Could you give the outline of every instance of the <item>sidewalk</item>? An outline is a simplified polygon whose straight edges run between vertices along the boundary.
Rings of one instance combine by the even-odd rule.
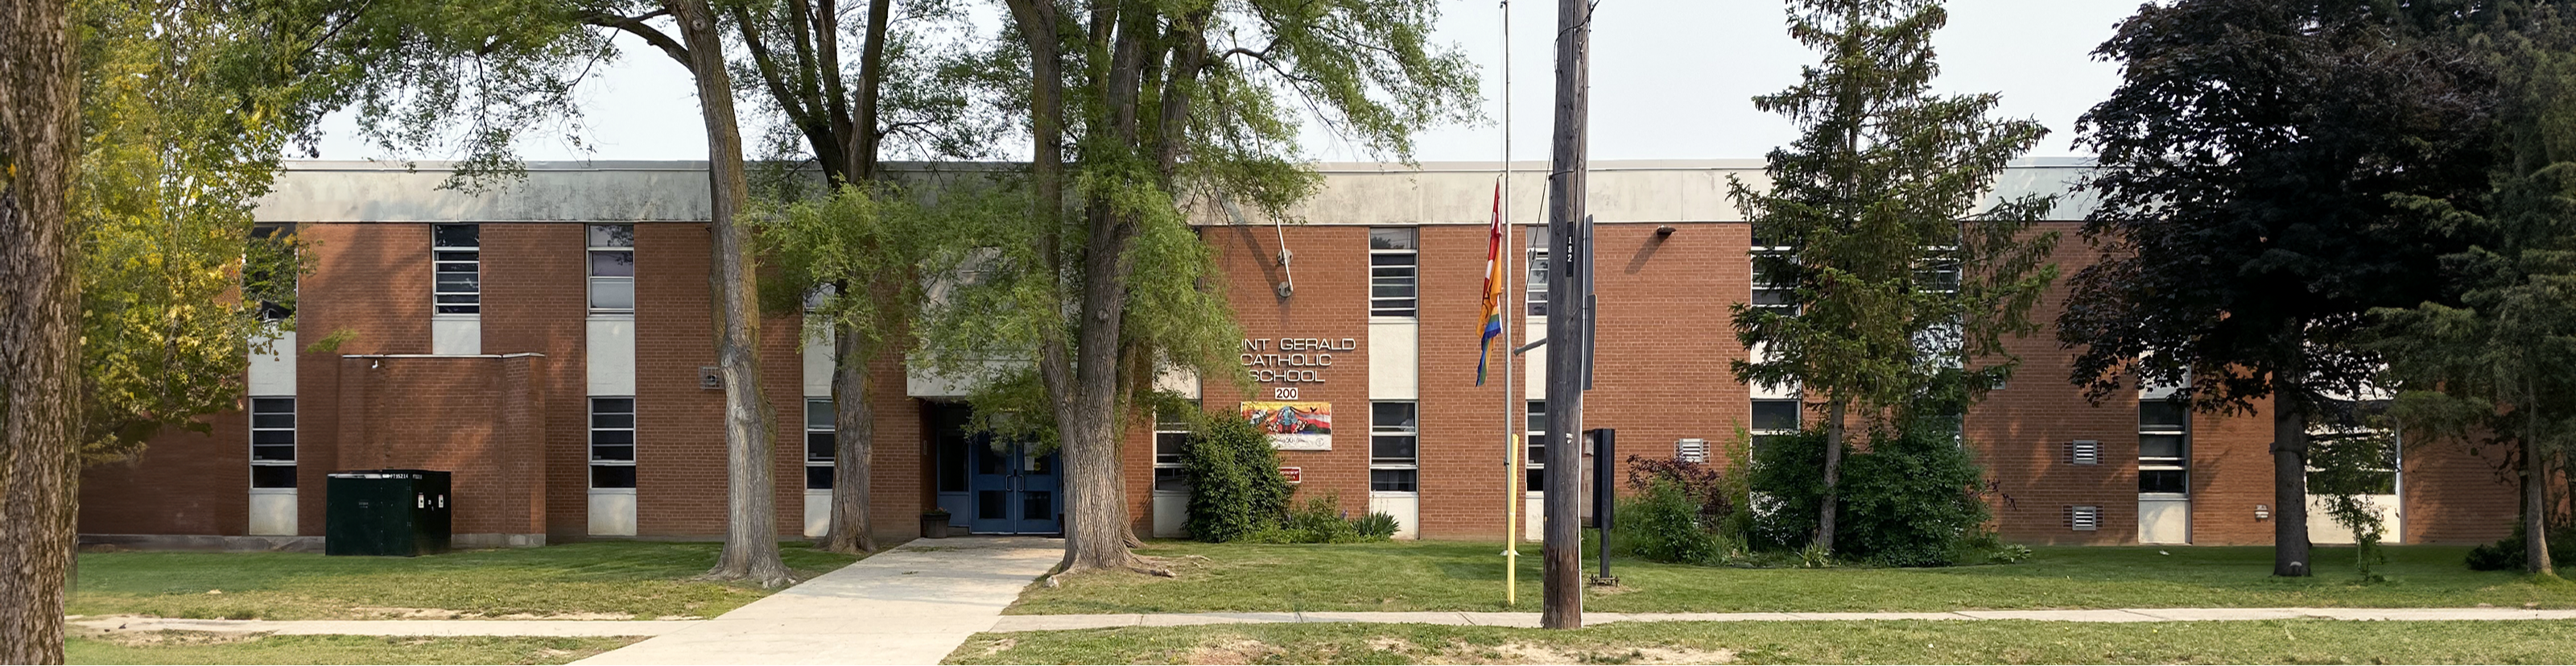
[[[2143,622],[2314,619],[2415,621],[2422,620],[2576,620],[2576,609],[2440,608],[2402,609],[2321,608],[2157,608],[2151,609],[2025,610],[1932,612],[1746,613],[1584,613],[1586,626],[1619,622],[1681,622],[1907,620],[2021,620],[2118,623]],[[1298,613],[1247,613],[1024,615],[1003,616],[989,632],[1041,631],[1136,626],[1169,626],[1260,623],[1410,623],[1473,626],[1539,627],[1539,613],[1489,612],[1306,612]]]
[[[1025,587],[1061,560],[1061,540],[1016,537],[916,540],[823,575],[716,617],[574,663],[581,664],[926,664],[939,662],[974,633],[988,630]]]

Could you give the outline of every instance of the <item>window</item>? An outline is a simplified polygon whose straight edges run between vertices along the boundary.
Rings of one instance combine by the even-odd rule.
[[[2367,425],[2386,413],[2390,406],[2389,400],[2353,400],[2327,399],[2318,415],[2313,416],[2308,432],[2311,448],[2308,487],[2309,495],[2342,494],[2346,492],[2362,495],[2395,495],[2401,461],[2400,444],[2396,433]],[[2378,448],[2376,463],[2363,466],[2352,474],[2328,474],[2316,465],[2321,458],[2340,453],[2363,453],[2346,447],[2374,447]]]
[[[293,316],[299,265],[294,241],[295,225],[291,223],[257,225],[253,227],[245,251],[242,289],[245,302],[258,302],[257,316],[263,321],[272,322],[282,321]]]
[[[588,225],[586,234],[590,310],[595,313],[631,313],[634,308],[634,286],[635,266],[633,225]]]
[[[442,224],[432,226],[433,243],[435,312],[441,314],[479,314],[480,301],[479,244],[479,224]]]
[[[1798,399],[1756,399],[1751,401],[1752,423],[1750,430],[1753,437],[1753,445],[1757,450],[1766,449],[1771,442],[1795,435],[1800,431],[1802,405]]]
[[[1532,225],[1527,230],[1528,246],[1526,259],[1525,314],[1529,317],[1544,317],[1547,313],[1547,275],[1550,253],[1548,226]]]
[[[808,398],[805,405],[805,488],[809,490],[829,490],[833,488],[835,459],[837,440],[834,401],[828,398]]]
[[[295,397],[255,397],[250,399],[251,471],[251,488],[291,489],[296,487],[296,422]]]
[[[1153,433],[1154,444],[1153,491],[1167,493],[1188,493],[1191,489],[1185,466],[1184,449],[1191,434],[1189,423],[1180,415],[1157,412]]]
[[[2139,408],[2139,492],[2143,494],[2184,494],[2188,492],[2189,436],[2188,410],[2184,403],[2160,398],[2141,400]]]
[[[1417,230],[1409,227],[1396,228],[1374,228],[1370,230],[1370,265],[1371,285],[1370,314],[1374,317],[1396,317],[1411,318],[1416,316],[1418,287]]]
[[[1418,492],[1418,404],[1411,402],[1377,402],[1371,404],[1371,443],[1370,476],[1372,491],[1400,492]]]
[[[591,487],[595,489],[631,489],[636,487],[636,422],[635,399],[631,397],[591,399],[590,448]]]
[[[1751,245],[1751,306],[1784,314],[1795,314],[1797,310],[1794,300],[1796,282],[1794,276],[1781,274],[1781,262],[1791,259],[1791,247],[1756,238]]]
[[[1526,404],[1525,463],[1525,481],[1523,489],[1527,492],[1543,492],[1545,488],[1546,433],[1548,422],[1545,400],[1530,400]]]

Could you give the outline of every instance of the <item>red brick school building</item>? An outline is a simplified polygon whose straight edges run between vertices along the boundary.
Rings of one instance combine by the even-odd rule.
[[[80,528],[86,540],[238,548],[310,541],[323,533],[325,474],[340,469],[415,468],[453,471],[457,545],[529,545],[603,538],[718,539],[724,531],[725,459],[709,305],[707,179],[702,163],[531,163],[526,180],[479,194],[435,189],[445,173],[365,163],[293,163],[257,217],[301,238],[313,270],[300,281],[296,335],[252,362],[244,411],[212,416],[213,433],[164,435],[135,459],[95,466],[84,477]],[[1352,512],[1373,508],[1399,517],[1402,538],[1499,539],[1503,533],[1508,409],[1542,397],[1545,346],[1521,357],[1512,381],[1475,386],[1482,284],[1496,164],[1320,164],[1325,185],[1290,225],[1211,212],[1200,232],[1218,251],[1229,297],[1247,337],[1241,361],[1259,384],[1254,395],[1199,395],[1197,381],[1165,380],[1211,409],[1255,408],[1272,417],[1324,425],[1278,441],[1304,495],[1331,492]],[[1596,163],[1590,178],[1599,300],[1596,379],[1584,425],[1618,429],[1621,455],[1702,456],[1738,436],[1798,428],[1797,395],[1734,382],[1727,364],[1746,355],[1730,328],[1729,304],[1762,301],[1751,269],[1749,228],[1723,191],[1728,176],[1761,182],[1758,161]],[[2024,368],[1965,417],[1965,435],[1992,483],[1995,525],[2012,542],[2082,544],[2269,544],[2273,518],[2269,415],[2183,415],[2149,389],[2095,406],[2065,381],[2072,353],[2046,332],[2011,344]],[[965,431],[964,386],[886,362],[877,374],[874,509],[881,538],[913,538],[925,508],[947,508],[955,527],[979,533],[1054,533],[1061,505],[1052,457]],[[779,534],[818,534],[829,506],[831,349],[788,314],[764,322],[763,387],[776,410]],[[2516,515],[2516,487],[2465,446],[2408,446],[2380,503],[2395,543],[2482,542],[2506,535]],[[1187,499],[1171,434],[1141,414],[1126,428],[1127,496],[1138,533],[1177,537]],[[1545,265],[1528,237],[1538,226],[1544,165],[1523,163],[1513,173],[1514,268]],[[1998,186],[2005,194],[2063,191],[2085,164],[2044,160],[2011,168]],[[2086,199],[2066,197],[2044,226],[2064,232],[2054,259],[2068,274],[2094,256],[2076,235]],[[2349,536],[2317,512],[2309,524],[2316,543],[2349,542]],[[1538,334],[1541,284],[1514,342]],[[2053,323],[2066,292],[2060,284],[2032,316]],[[1539,493],[1529,492],[1523,514],[1535,528]]]

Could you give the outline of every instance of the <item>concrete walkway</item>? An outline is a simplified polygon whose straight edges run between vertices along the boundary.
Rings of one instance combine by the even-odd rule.
[[[914,541],[817,577],[724,614],[574,663],[583,664],[936,664],[975,633],[988,630],[1024,588],[1062,559],[1060,539],[976,537]]]
[[[2079,622],[2144,622],[2303,619],[2372,620],[2576,620],[2576,609],[2435,608],[2421,609],[2302,608],[2160,608],[2148,609],[1844,613],[1585,613],[1586,625],[1626,622],[1844,621],[1855,620],[2029,620]],[[1257,623],[1411,623],[1469,626],[1539,627],[1539,614],[1503,612],[1306,612],[1298,613],[1247,613],[1024,615],[1003,616],[990,632],[1040,631],[1135,626],[1168,626]]]

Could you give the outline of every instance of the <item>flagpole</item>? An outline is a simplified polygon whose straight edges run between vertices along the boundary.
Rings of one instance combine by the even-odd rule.
[[[1505,498],[1506,502],[1504,559],[1506,607],[1516,604],[1518,551],[1521,521],[1519,513],[1525,500],[1520,488],[1525,466],[1521,459],[1524,449],[1519,440],[1526,408],[1519,404],[1514,368],[1520,361],[1515,350],[1513,330],[1524,326],[1523,319],[1515,310],[1515,305],[1526,306],[1525,286],[1518,296],[1497,305],[1505,320],[1500,336],[1505,353],[1502,359],[1506,454]],[[1513,218],[1510,214],[1511,128],[1511,81],[1508,0],[1500,0],[1502,27],[1503,92],[1501,98],[1502,124],[1502,155],[1500,193],[1504,248],[1496,252],[1501,282],[1510,297],[1511,255],[1517,251],[1512,239]]]

